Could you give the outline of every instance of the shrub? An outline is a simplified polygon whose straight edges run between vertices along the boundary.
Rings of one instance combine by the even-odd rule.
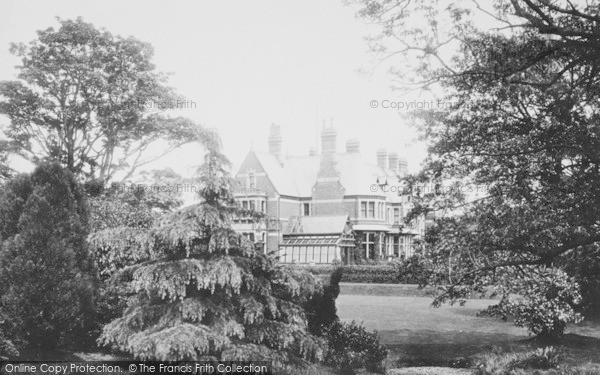
[[[495,350],[491,353],[483,355],[475,364],[477,375],[486,375],[509,374],[518,373],[522,370],[545,370],[558,368],[561,356],[559,351],[554,347],[545,347],[523,353],[503,353],[499,350]]]
[[[413,256],[395,262],[397,269],[398,278],[406,283],[415,284],[422,286],[428,285],[433,271],[432,261],[425,255],[421,251],[417,251]]]
[[[514,321],[517,326],[526,327],[533,333],[544,339],[555,339],[563,334],[568,322],[579,322],[582,318],[580,314],[575,311],[575,306],[581,302],[581,298],[577,283],[563,271],[551,268],[536,269],[529,277],[520,277],[516,275],[510,280],[511,284],[506,288],[502,298],[498,304],[490,307],[482,312],[483,315],[497,316],[506,320],[509,316],[514,317]],[[514,298],[508,291],[523,297]]]
[[[336,268],[330,276],[328,284],[324,286],[322,293],[317,293],[310,298],[305,308],[307,315],[309,331],[316,335],[322,335],[323,329],[338,320],[335,301],[339,294],[340,290],[339,284],[342,276],[342,268]]]
[[[400,262],[396,261],[388,262],[389,261],[379,262],[373,262],[372,264],[350,265],[340,266],[342,274],[341,282],[356,283],[362,283],[401,284],[417,284],[418,280],[411,274],[405,274],[400,272]],[[333,265],[319,265],[317,266],[303,266],[312,273],[316,275],[330,275],[337,267]]]
[[[369,332],[360,324],[354,322],[346,323],[337,321],[325,329],[325,336],[328,342],[329,348],[324,362],[338,369],[343,374],[354,374],[354,370],[365,366],[367,370],[382,373],[384,372],[384,361],[388,354],[388,349],[384,346],[380,344],[378,336],[375,332]]]
[[[48,350],[53,348],[70,346],[79,348],[90,343],[88,334],[93,322],[95,280],[92,276],[93,268],[85,238],[88,230],[88,210],[85,196],[74,176],[56,163],[46,163],[38,166],[31,175],[19,175],[5,185],[5,189],[0,194],[0,309],[5,316],[5,334],[14,343],[31,347],[42,347]]]

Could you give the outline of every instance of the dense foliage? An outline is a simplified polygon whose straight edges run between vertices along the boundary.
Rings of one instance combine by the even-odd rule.
[[[516,325],[526,327],[533,333],[544,338],[555,338],[563,334],[567,323],[571,321],[577,322],[581,321],[581,317],[575,310],[574,306],[580,302],[581,298],[577,286],[565,272],[551,268],[547,269],[535,269],[530,267],[529,271],[537,274],[535,278],[531,277],[504,279],[513,285],[502,287],[505,292],[498,304],[491,306],[482,312],[484,315],[498,316],[506,320],[509,316],[513,317]],[[505,291],[510,291],[518,294],[513,296]]]
[[[7,318],[4,314],[0,308],[0,361],[8,360],[8,359],[17,357],[20,354],[16,347],[11,340],[9,340],[5,333],[8,328],[8,323]]]
[[[314,294],[308,301],[305,307],[307,315],[309,332],[319,336],[322,335],[324,329],[333,323],[338,320],[337,311],[335,301],[339,295],[340,291],[340,287],[339,284],[342,278],[343,270],[338,267],[331,272],[328,282],[324,286],[322,292]]]
[[[488,354],[486,354],[477,359],[474,365],[476,375],[508,374],[521,373],[531,373],[531,371],[542,370],[557,369],[561,360],[560,351],[554,347],[545,347],[534,350],[531,350],[523,353],[503,352],[497,349]],[[561,371],[560,374],[565,374],[570,373]],[[554,374],[553,371],[547,374]]]
[[[8,150],[7,143],[8,142],[0,140],[0,184],[11,176],[12,172],[9,166],[8,159],[8,153],[6,152],[7,148]],[[2,135],[1,131],[0,133],[0,137]]]
[[[2,166],[2,161],[8,153],[20,155],[36,164],[45,159],[56,160],[75,174],[107,181],[114,180],[117,172],[123,172],[118,178],[125,179],[132,175],[136,169],[151,162],[182,145],[196,139],[199,126],[184,118],[168,116],[168,110],[183,106],[185,101],[166,85],[166,75],[157,71],[152,61],[153,51],[151,46],[132,37],[116,36],[78,18],[74,20],[59,20],[60,27],[55,29],[51,27],[37,32],[37,38],[28,44],[13,44],[10,51],[21,60],[17,81],[0,81],[0,113],[10,119],[10,124],[0,131],[2,138],[7,138],[0,145],[0,176],[6,172]],[[149,155],[146,150],[161,139],[168,145],[162,154]]]
[[[127,228],[130,232],[136,229],[144,230],[149,228],[157,222],[162,215],[173,211],[182,205],[181,191],[177,190],[182,178],[169,170],[158,170],[150,172],[152,178],[144,183],[113,183],[105,187],[103,181],[93,180],[85,184],[86,191],[90,197],[91,215],[91,226],[92,232],[108,229]],[[117,270],[141,260],[136,258],[136,252],[130,251],[125,247],[122,252],[104,251],[100,248],[94,250],[94,256],[99,268],[100,273],[103,278],[108,278]]]
[[[209,147],[198,177],[200,203],[180,210],[163,218],[148,228],[116,228],[99,231],[90,237],[95,247],[119,252],[126,248],[140,261],[116,274],[116,278],[126,283],[129,293],[128,306],[123,315],[106,326],[100,339],[101,343],[129,353],[138,359],[179,360],[217,359],[224,360],[269,360],[278,371],[308,365],[322,356],[324,342],[309,333],[303,305],[313,294],[321,291],[321,285],[311,274],[296,268],[276,264],[274,259],[258,251],[229,225],[233,216],[239,214],[238,207],[230,194],[230,179],[226,170],[227,162],[218,151],[219,145],[217,140]]]
[[[371,265],[351,265],[333,266],[329,265],[307,266],[303,267],[315,275],[329,275],[339,268],[341,273],[341,282],[354,283],[409,284],[418,284],[418,275],[407,271],[407,264],[411,261],[410,258],[406,260],[390,262],[386,261]]]
[[[474,292],[483,292],[490,286],[496,286],[499,294],[523,293],[524,303],[502,303],[503,313],[519,317],[519,321],[538,333],[560,334],[567,322],[579,320],[575,310],[581,291],[585,298],[593,298],[599,276],[592,271],[600,264],[600,72],[600,16],[597,8],[586,2],[527,0],[496,0],[488,4],[477,2],[457,2],[450,6],[434,1],[362,1],[361,15],[382,25],[383,33],[373,40],[377,51],[389,56],[404,56],[415,64],[416,70],[396,70],[399,80],[412,76],[414,84],[441,88],[444,106],[412,113],[429,145],[429,155],[423,172],[410,181],[414,192],[425,183],[444,187],[441,192],[415,193],[412,200],[417,214],[435,211],[440,219],[425,247],[431,262],[426,270],[428,282],[444,286],[437,302],[461,300]],[[559,305],[553,305],[552,294],[545,291],[551,284],[564,293]],[[478,196],[465,194],[465,185],[486,187]],[[594,302],[586,300],[586,314],[594,314]],[[474,16],[487,19],[483,31]],[[546,332],[547,327],[555,327],[555,332]],[[572,277],[561,276],[564,271]]]
[[[343,374],[354,374],[356,369],[365,368],[370,371],[384,373],[384,361],[388,353],[388,349],[379,343],[379,339],[377,333],[368,331],[361,325],[354,322],[347,323],[336,321],[325,329],[324,333],[329,345],[328,351],[324,362],[338,369]]]
[[[161,216],[176,209],[182,204],[181,191],[182,178],[169,169],[151,171],[146,173],[146,178],[138,183],[111,183],[108,187],[103,180],[91,180],[85,183],[84,187],[89,199],[91,211],[90,225],[92,234],[99,231],[111,228],[126,228],[131,231],[136,229],[145,230],[149,228],[158,221]],[[103,248],[93,248],[93,258],[100,277],[102,281],[98,290],[97,307],[97,318],[98,326],[102,327],[122,314],[126,306],[126,299],[123,292],[123,286],[118,283],[113,283],[110,279],[113,274],[124,267],[132,265],[141,260],[136,257],[136,253],[125,246],[119,251],[110,250]]]
[[[2,341],[9,339],[18,347],[35,347],[49,350],[60,347],[74,347],[81,349],[85,347],[87,334],[93,323],[93,303],[95,284],[93,268],[86,240],[88,229],[88,208],[85,196],[73,175],[56,163],[45,163],[36,168],[31,175],[18,175],[6,183],[0,194],[0,325],[4,331]]]

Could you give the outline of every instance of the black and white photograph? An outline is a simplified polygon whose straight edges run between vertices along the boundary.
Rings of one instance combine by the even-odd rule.
[[[600,375],[600,0],[309,0],[305,1],[107,0],[3,0],[0,4],[0,374],[65,375],[69,374],[458,375]]]

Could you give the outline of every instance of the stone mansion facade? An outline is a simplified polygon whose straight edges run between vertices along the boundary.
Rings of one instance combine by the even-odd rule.
[[[313,150],[302,156],[283,156],[280,126],[274,124],[271,128],[268,144],[269,152],[249,151],[235,177],[234,190],[235,199],[244,208],[263,212],[268,218],[258,223],[244,218],[235,219],[234,228],[266,251],[278,254],[280,262],[311,263],[331,263],[336,260],[346,263],[353,263],[357,256],[375,259],[388,259],[411,256],[413,251],[412,243],[414,238],[424,234],[426,220],[420,219],[410,223],[404,222],[405,215],[410,206],[409,200],[390,187],[399,187],[407,169],[406,161],[394,153],[387,153],[383,148],[378,151],[372,162],[361,154],[358,140],[347,140],[344,153],[337,150],[337,133],[332,125],[324,126],[321,136],[322,149],[320,155]]]

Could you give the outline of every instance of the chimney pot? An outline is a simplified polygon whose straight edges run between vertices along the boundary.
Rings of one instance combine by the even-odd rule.
[[[355,138],[351,138],[353,139],[348,139],[346,143],[346,152],[349,153],[360,153],[360,146],[359,141]]]
[[[398,174],[399,168],[399,162],[398,153],[394,152],[390,152],[388,156],[388,161],[389,169],[393,171],[394,173]]]
[[[268,139],[269,149],[269,153],[278,157],[279,159],[282,155],[282,143],[281,130],[280,125],[273,123],[270,129],[270,135]]]
[[[333,125],[323,127],[321,136],[322,140],[322,152],[328,152],[335,153],[336,151],[337,133]]]
[[[379,148],[377,152],[377,165],[378,167],[383,169],[387,169],[388,155],[387,150],[386,152],[385,148]]]

